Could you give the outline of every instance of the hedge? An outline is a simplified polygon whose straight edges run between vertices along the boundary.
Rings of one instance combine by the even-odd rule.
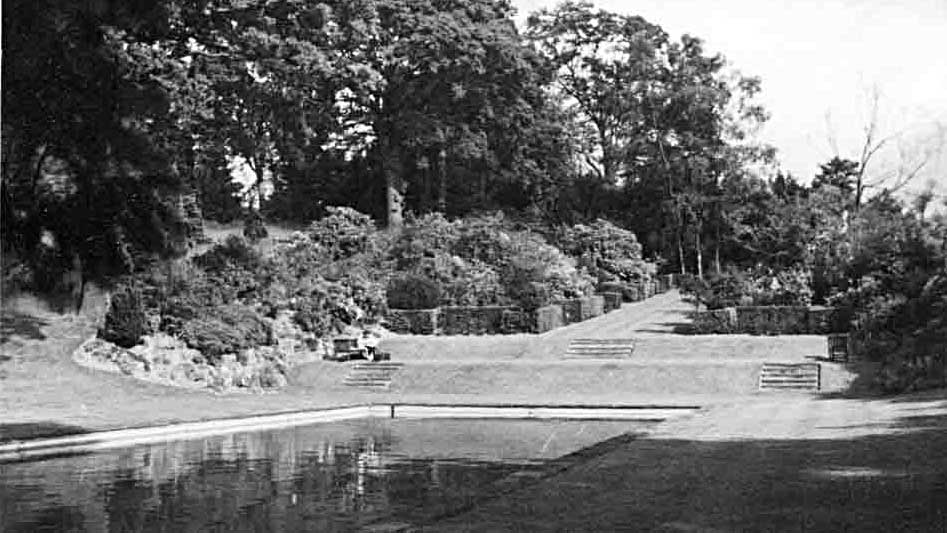
[[[737,319],[736,308],[728,308],[697,312],[694,314],[693,325],[695,333],[700,334],[722,334],[735,333],[737,330]]]
[[[445,335],[464,335],[497,334],[502,332],[504,312],[510,311],[512,307],[502,306],[455,306],[441,308],[439,319],[441,333]]]
[[[737,316],[737,328],[739,332],[754,334],[803,334],[808,333],[808,308],[799,306],[742,306],[736,308]]]
[[[636,302],[641,301],[645,298],[642,289],[637,285],[627,285],[623,292],[623,299],[628,302]]]
[[[598,316],[608,310],[617,309],[622,302],[618,293],[606,293],[595,296],[566,300],[558,304],[548,305],[531,312],[518,307],[498,306],[454,306],[423,310],[389,309],[385,322],[387,328],[394,333],[428,335],[479,335],[488,334],[543,333],[563,326],[573,321],[578,321]]]
[[[563,326],[566,324],[563,307],[554,304],[538,308],[535,312],[535,333],[543,333]]]
[[[388,329],[396,333],[408,334],[431,335],[436,333],[437,327],[438,309],[416,310],[409,310],[389,309],[386,318],[386,324]]]
[[[606,291],[608,292],[600,292],[599,295],[603,298],[604,304],[604,312],[607,313],[620,308],[622,303],[622,294],[619,292]]]
[[[564,317],[566,323],[572,323],[584,321],[599,315],[593,314],[597,306],[593,301],[593,297],[582,297],[580,298],[569,299],[558,302],[563,309]],[[602,307],[599,307],[599,314],[601,314]]]
[[[810,307],[808,312],[807,321],[807,330],[812,334],[824,334],[840,332],[845,328],[836,323],[838,313],[834,308],[822,307]]]
[[[512,334],[529,332],[535,330],[533,313],[530,313],[520,308],[510,308],[502,312],[500,333],[505,334]]]
[[[694,316],[694,329],[697,334],[721,334],[730,333],[753,334],[825,334],[833,332],[835,310],[831,308],[796,306],[740,306],[721,309],[697,312]]]
[[[597,317],[603,315],[605,312],[605,301],[603,296],[599,295],[593,295],[588,298],[590,309],[589,313],[591,318]]]

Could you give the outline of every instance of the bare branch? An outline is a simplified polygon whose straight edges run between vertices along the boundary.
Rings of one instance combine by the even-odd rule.
[[[824,119],[826,125],[827,139],[830,147],[835,157],[840,157],[840,152],[838,146],[838,141],[837,136],[832,119],[830,110],[825,110]]]

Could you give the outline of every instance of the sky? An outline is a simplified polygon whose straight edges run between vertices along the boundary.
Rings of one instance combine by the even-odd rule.
[[[879,99],[878,125],[880,134],[897,136],[877,158],[874,171],[880,173],[902,162],[918,161],[929,148],[943,146],[911,186],[916,190],[932,179],[937,193],[947,200],[947,146],[938,141],[947,133],[947,0],[596,0],[595,6],[611,11],[642,16],[676,38],[685,33],[701,38],[708,52],[724,54],[733,69],[762,79],[760,100],[772,117],[759,133],[760,139],[777,147],[780,167],[807,182],[818,170],[818,165],[836,154],[829,139],[835,137],[840,156],[857,160],[871,108],[871,93],[877,88]],[[512,0],[518,11],[516,22],[522,26],[529,11],[554,7],[559,0]]]

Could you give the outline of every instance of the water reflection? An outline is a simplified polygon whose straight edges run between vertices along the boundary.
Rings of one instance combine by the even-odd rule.
[[[546,461],[641,427],[627,422],[430,420],[426,421],[368,419],[359,421],[238,434],[144,446],[98,454],[28,463],[0,464],[0,531],[349,531],[371,526],[423,523],[511,485],[511,480],[536,478],[547,468]]]

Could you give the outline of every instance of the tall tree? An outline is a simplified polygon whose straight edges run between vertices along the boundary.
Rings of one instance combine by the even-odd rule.
[[[35,260],[40,270],[77,268],[89,279],[103,279],[132,268],[137,254],[172,253],[183,229],[169,198],[178,191],[179,179],[167,154],[149,132],[149,125],[161,120],[170,106],[165,82],[179,75],[178,65],[153,56],[152,70],[161,74],[139,78],[139,67],[124,50],[159,40],[168,30],[168,13],[162,1],[150,4],[106,1],[77,3],[57,0],[13,1],[3,4],[3,98],[2,231],[4,244]]]
[[[333,6],[334,15],[341,26],[360,30],[351,32],[342,53],[352,61],[359,61],[381,76],[379,85],[354,84],[348,87],[345,109],[347,123],[362,126],[368,135],[350,140],[361,143],[385,183],[388,225],[397,228],[401,223],[406,202],[417,210],[452,209],[448,197],[453,189],[466,208],[489,203],[490,191],[510,177],[522,158],[525,136],[543,102],[535,59],[519,37],[511,17],[512,9],[509,3],[490,0],[463,1],[401,0],[383,3],[367,1]]]
[[[554,84],[557,90],[567,97],[567,104],[574,107],[583,123],[586,139],[585,164],[606,184],[616,183],[627,160],[629,147],[644,136],[647,129],[647,117],[644,112],[657,94],[658,82],[663,75],[660,54],[668,39],[663,29],[639,17],[620,15],[603,10],[595,10],[589,2],[564,2],[552,10],[542,10],[529,16],[526,34],[550,63],[556,74]]]

